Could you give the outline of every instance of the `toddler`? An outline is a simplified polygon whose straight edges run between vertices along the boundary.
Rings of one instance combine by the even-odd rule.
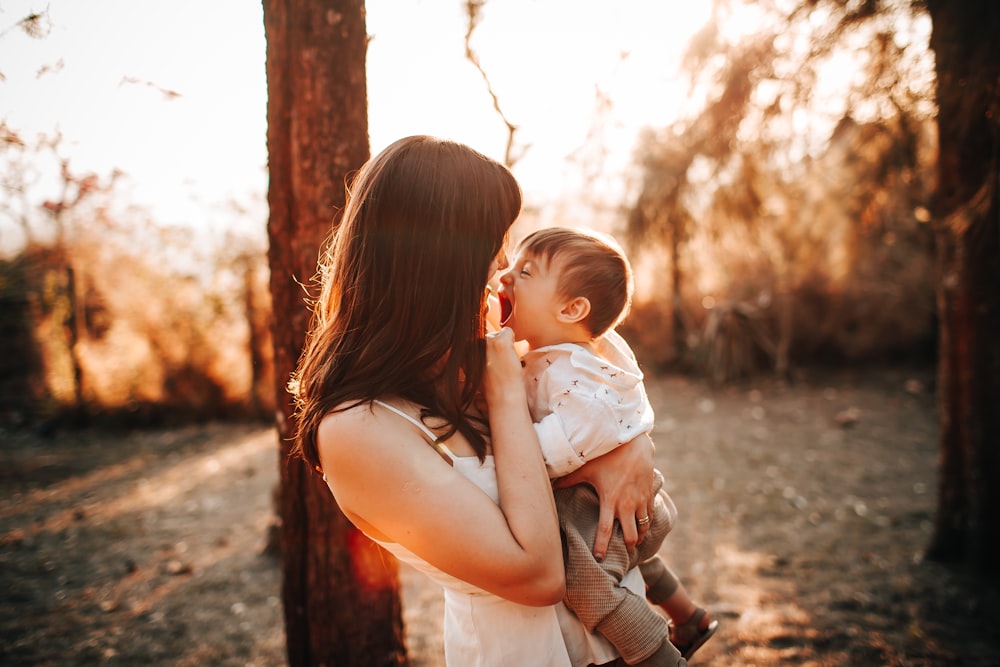
[[[522,359],[529,405],[551,478],[563,477],[587,462],[652,429],[654,417],[633,351],[614,329],[628,312],[632,291],[631,268],[622,250],[609,238],[566,228],[548,228],[530,234],[519,245],[511,267],[501,276],[499,289],[500,319],[528,349]],[[714,634],[719,624],[693,602],[680,582],[657,553],[676,516],[676,508],[662,487],[662,475],[656,472],[659,488],[652,516],[638,518],[637,523],[649,529],[643,541],[630,553],[619,530],[612,539],[607,555],[598,563],[592,552],[599,512],[598,495],[586,484],[555,490],[566,560],[567,593],[564,601],[590,630],[600,633],[613,644],[627,664],[647,667],[682,664]],[[621,583],[626,573],[638,564],[646,585],[646,597],[663,609],[671,620],[671,627],[645,601]]]

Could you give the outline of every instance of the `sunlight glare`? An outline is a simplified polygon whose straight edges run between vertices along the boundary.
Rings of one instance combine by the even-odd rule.
[[[121,168],[129,177],[131,196],[162,222],[197,222],[216,217],[227,201],[259,202],[266,187],[266,125],[265,44],[260,6],[229,0],[198,4],[189,0],[154,6],[117,0],[53,0],[47,5],[53,29],[44,39],[30,39],[15,28],[0,39],[5,94],[0,117],[27,136],[60,130],[75,171],[105,173]],[[507,0],[486,3],[472,42],[506,115],[518,128],[515,140],[523,156],[514,169],[533,206],[579,194],[583,170],[596,173],[607,192],[620,192],[640,128],[665,126],[691,103],[677,76],[680,58],[689,37],[709,19],[712,4],[670,0],[644,0],[613,8],[595,2]],[[418,0],[367,3],[370,138],[373,153],[403,135],[428,133],[460,140],[502,160],[508,131],[494,109],[482,77],[465,56],[466,17],[464,3],[430,3]],[[0,19],[9,26],[36,8],[26,0],[14,0],[0,8]]]
[[[688,39],[710,16],[710,3],[645,0],[609,12],[605,6],[589,2],[512,0],[486,3],[471,41],[507,118],[518,128],[514,139],[524,154],[514,169],[529,197],[537,203],[578,190],[580,183],[570,157],[584,146],[595,122],[602,122],[607,161],[602,167],[616,179],[627,166],[640,129],[646,125],[661,126],[672,120],[687,101],[677,81],[677,68]],[[368,21],[373,38],[369,50],[369,80],[372,150],[376,151],[398,137],[416,133],[430,133],[465,141],[494,158],[503,160],[508,131],[494,109],[483,79],[464,55],[465,14],[454,6],[444,10],[410,2],[369,4]],[[612,100],[609,117],[597,112],[602,95]]]

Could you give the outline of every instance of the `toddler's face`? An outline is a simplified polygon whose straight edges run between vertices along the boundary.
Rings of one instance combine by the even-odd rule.
[[[514,331],[516,340],[526,340],[532,348],[536,347],[556,323],[556,318],[563,304],[563,300],[557,290],[560,264],[557,256],[552,262],[519,250],[509,270],[501,274],[498,295],[501,308],[501,323]]]

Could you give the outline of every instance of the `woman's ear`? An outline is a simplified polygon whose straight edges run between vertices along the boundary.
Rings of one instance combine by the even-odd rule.
[[[559,314],[559,320],[565,323],[577,323],[581,322],[589,316],[591,309],[591,305],[589,301],[586,297],[578,296],[565,303]]]

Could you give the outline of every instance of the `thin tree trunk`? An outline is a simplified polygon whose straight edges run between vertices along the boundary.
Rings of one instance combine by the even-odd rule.
[[[359,532],[342,516],[321,478],[300,461],[286,461],[294,429],[290,421],[291,405],[285,387],[300,354],[309,320],[304,289],[315,275],[319,250],[330,229],[334,214],[345,202],[345,177],[368,159],[366,80],[365,63],[367,40],[362,0],[263,0],[267,45],[269,188],[269,257],[273,306],[274,363],[281,459],[280,503],[284,606],[289,664],[293,667],[308,665],[405,665],[398,579],[395,563]]]
[[[679,228],[679,222],[675,221],[673,225],[668,225],[671,295],[670,302],[671,312],[672,362],[676,363],[684,360],[687,356],[688,345],[687,338],[687,329],[684,322],[683,287],[682,283],[683,275],[680,264],[681,246],[681,232]]]
[[[68,303],[68,315],[66,321],[68,355],[71,363],[73,398],[73,419],[75,424],[80,425],[85,422],[86,416],[83,394],[83,370],[80,358],[80,329],[83,321],[82,304],[78,296],[77,281],[77,276],[71,264],[67,262],[65,269],[66,281],[66,296]]]
[[[257,274],[254,263],[250,257],[244,257],[239,261],[243,274],[244,312],[248,330],[248,349],[251,378],[249,392],[250,407],[254,417],[266,415],[265,406],[271,402],[265,400],[266,392],[272,391],[273,387],[264,385],[267,376],[266,369],[265,347],[269,337],[261,324],[267,322],[265,308],[257,302],[256,294],[257,286]]]

